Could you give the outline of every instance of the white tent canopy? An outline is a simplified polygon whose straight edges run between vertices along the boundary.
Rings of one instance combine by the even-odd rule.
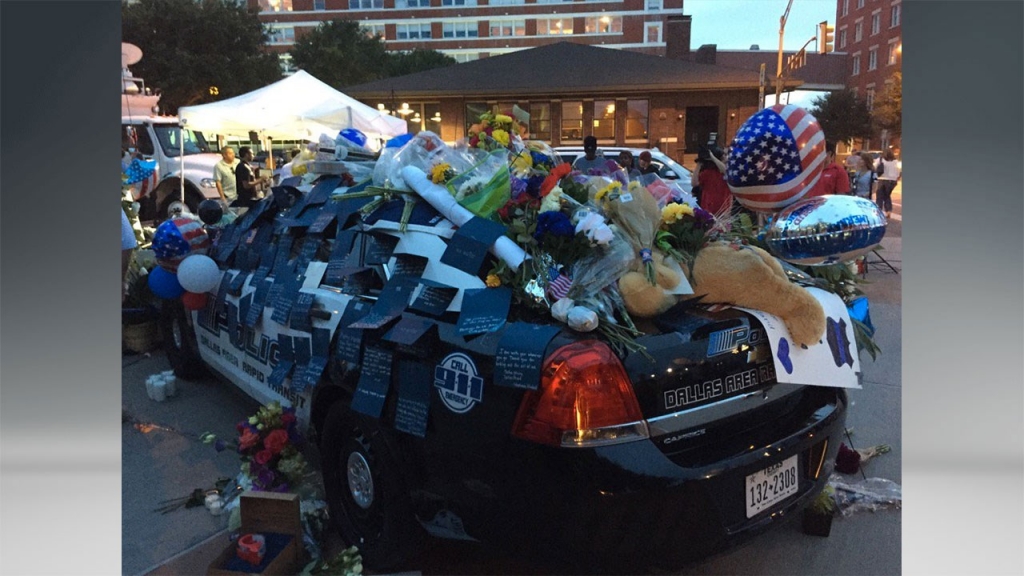
[[[355,128],[371,138],[389,139],[407,132],[407,123],[402,119],[385,114],[335,89],[304,71],[300,70],[292,75],[260,89],[225,100],[208,104],[179,108],[179,117],[185,121],[188,128],[214,134],[244,136],[253,131],[274,139],[305,139],[316,140],[321,134],[336,135],[340,129]]]

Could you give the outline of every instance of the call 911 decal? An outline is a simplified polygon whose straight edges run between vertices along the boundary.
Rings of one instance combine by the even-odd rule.
[[[434,376],[434,385],[438,390],[441,399],[447,408],[456,413],[466,413],[482,400],[483,379],[479,376],[475,364],[471,358],[462,353],[451,353],[435,367]]]

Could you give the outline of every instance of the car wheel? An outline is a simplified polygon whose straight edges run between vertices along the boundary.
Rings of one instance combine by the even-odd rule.
[[[393,568],[416,555],[423,540],[424,532],[415,522],[407,491],[398,471],[396,463],[379,423],[374,419],[355,413],[343,401],[333,404],[325,420],[320,448],[324,480],[331,520],[347,544],[357,546],[365,564],[376,570]]]
[[[168,360],[176,376],[188,380],[193,380],[205,375],[206,369],[199,352],[195,333],[186,316],[186,312],[180,301],[165,301],[162,306],[159,325],[162,339]]]

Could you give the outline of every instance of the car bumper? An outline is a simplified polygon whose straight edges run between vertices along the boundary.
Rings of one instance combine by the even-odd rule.
[[[637,569],[637,561],[669,564],[694,560],[729,547],[790,517],[824,487],[832,468],[845,422],[847,398],[844,390],[819,388],[810,395],[819,400],[785,429],[776,429],[775,441],[757,444],[733,456],[692,466],[682,457],[666,454],[649,440],[591,449],[540,449],[528,446],[530,474],[508,473],[509,481],[492,502],[498,509],[497,514],[467,518],[467,531],[483,540],[520,547],[539,546],[541,550],[588,560],[606,567],[621,561]],[[746,477],[794,455],[798,456],[798,492],[748,519],[745,505]]]

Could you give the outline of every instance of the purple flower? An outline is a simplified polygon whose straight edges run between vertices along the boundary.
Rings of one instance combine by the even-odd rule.
[[[694,215],[699,227],[703,230],[708,230],[714,225],[714,215],[699,207],[694,207]]]
[[[555,236],[568,237],[572,237],[575,233],[575,229],[567,215],[557,211],[549,211],[538,214],[536,230],[534,234],[534,238],[542,242],[543,235],[550,234]]]
[[[511,182],[511,199],[516,200],[521,195],[527,191],[528,185],[528,181],[517,177],[513,176],[510,178]]]
[[[541,189],[545,176],[541,175],[534,175],[529,178],[527,182],[527,191],[533,198],[539,198]]]
[[[270,490],[273,485],[275,478],[275,474],[270,469],[260,466],[255,478],[253,480],[253,486],[258,490],[266,491]]]

